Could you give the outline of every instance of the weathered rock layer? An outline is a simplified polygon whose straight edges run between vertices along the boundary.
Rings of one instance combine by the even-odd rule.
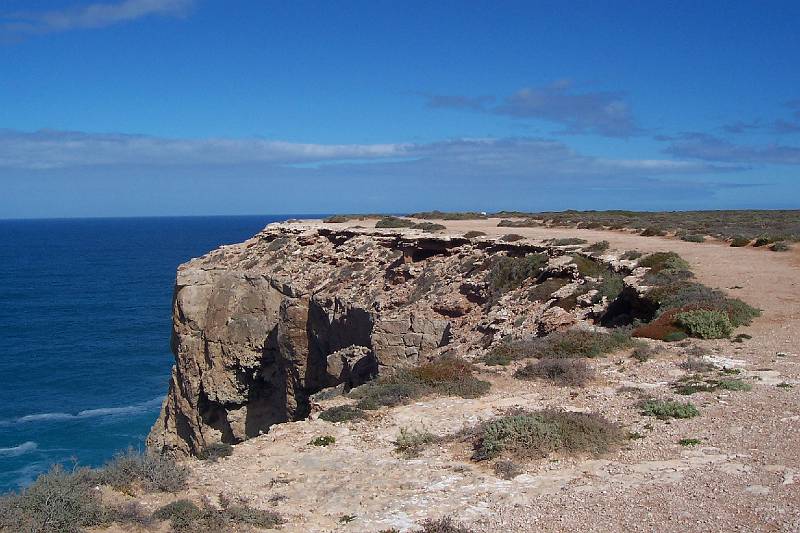
[[[489,238],[466,239],[412,231],[396,232],[285,223],[272,225],[241,245],[225,246],[179,267],[174,297],[172,346],[175,357],[167,398],[147,441],[150,448],[191,455],[216,442],[236,443],[267,431],[274,424],[306,417],[311,393],[339,384],[353,387],[379,374],[408,366],[448,350],[468,357],[512,332],[542,334],[586,320],[601,319],[609,303],[595,291],[580,291],[592,278],[582,275],[566,249],[519,242],[502,242]],[[523,275],[513,286],[498,290],[499,257],[525,258],[533,254],[545,261],[529,279]],[[554,277],[553,294],[531,291]],[[624,271],[627,265],[617,262],[613,268]],[[571,305],[558,304],[572,295]]]

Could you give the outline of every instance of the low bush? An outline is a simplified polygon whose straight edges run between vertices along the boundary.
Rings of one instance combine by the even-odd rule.
[[[13,494],[0,498],[0,530],[12,532],[61,533],[79,533],[85,527],[103,525],[106,521],[98,492],[93,490],[88,468],[66,473],[60,465],[54,465],[49,472],[41,475],[27,488],[17,494]]]
[[[640,235],[645,236],[662,236],[666,235],[666,231],[659,228],[652,227],[648,227],[641,231]]]
[[[601,278],[609,272],[606,266],[599,262],[578,254],[572,254],[572,262],[575,263],[580,274],[585,277]]]
[[[510,480],[523,473],[523,472],[518,463],[510,460],[502,459],[494,462],[493,468],[496,475],[505,480]]]
[[[713,310],[703,310],[701,309],[677,313],[675,316],[675,321],[685,332],[691,336],[704,339],[711,339],[726,338],[730,336],[734,328],[727,314]]]
[[[646,416],[651,416],[663,420],[674,418],[677,419],[685,419],[695,417],[700,414],[696,407],[689,402],[683,403],[673,401],[657,400],[647,400],[641,404],[641,413]]]
[[[425,520],[421,523],[422,529],[414,532],[416,533],[472,533],[472,531],[464,526],[456,522],[450,517],[444,517],[446,518],[434,519],[429,519]]]
[[[423,219],[454,220],[480,220],[488,218],[487,214],[476,212],[446,212],[435,210],[434,211],[413,213],[407,216],[412,218]]]
[[[780,242],[776,242],[769,247],[771,251],[780,252],[782,252],[787,251],[791,249],[788,243],[781,241]]]
[[[597,455],[605,452],[616,444],[625,441],[626,434],[621,427],[596,414],[550,410],[532,411],[500,417],[484,423],[477,428],[477,437],[474,443],[473,459],[478,460],[492,459],[503,454],[526,458],[542,458],[553,452],[571,455],[587,453]]]
[[[620,258],[624,260],[635,260],[641,258],[643,255],[643,253],[639,251],[634,250],[630,250],[623,253]]]
[[[681,240],[689,242],[701,243],[705,241],[705,237],[703,235],[691,234],[681,235]]]
[[[118,454],[100,470],[92,471],[97,483],[109,485],[118,490],[130,492],[139,487],[146,491],[178,492],[186,487],[187,477],[187,471],[172,458],[167,456],[148,452],[141,452],[130,448],[126,451]]]
[[[125,525],[134,525],[142,528],[149,529],[155,521],[151,514],[147,512],[139,502],[134,501],[106,509],[105,514],[105,523],[114,523]]]
[[[617,298],[622,293],[624,286],[624,276],[610,271],[605,274],[600,282],[596,287],[598,291],[599,296],[604,297],[610,302]]]
[[[159,509],[153,514],[153,518],[160,520],[168,520],[173,531],[181,533],[185,532],[212,531],[239,531],[243,525],[265,529],[275,528],[285,522],[279,515],[271,511],[256,509],[244,504],[236,504],[232,505],[221,499],[222,508],[218,510],[205,501],[201,507],[186,499],[181,499],[165,505]]]
[[[445,356],[435,361],[423,364],[408,370],[402,370],[393,375],[371,382],[351,391],[350,395],[360,400],[355,406],[360,409],[374,410],[384,406],[396,406],[428,394],[436,394],[474,398],[485,394],[490,388],[490,383],[475,378],[473,365],[456,357]]]
[[[657,273],[666,270],[690,270],[690,265],[675,252],[657,252],[640,259],[639,266],[650,268],[652,273]]]
[[[338,406],[332,407],[320,413],[319,418],[329,422],[341,422],[365,418],[366,414],[362,409],[349,405]]]
[[[775,241],[771,238],[763,236],[757,237],[753,244],[754,247],[764,247],[762,246],[768,245],[774,242]]]
[[[731,239],[730,244],[731,247],[744,247],[750,244],[750,239],[740,236],[736,236]]]
[[[427,444],[431,443],[435,440],[435,436],[427,431],[411,430],[405,428],[401,428],[399,433],[394,443],[395,451],[407,458],[413,458],[418,456]]]
[[[316,437],[309,442],[310,445],[321,447],[326,447],[335,443],[336,441],[335,437],[330,435],[320,436]]]
[[[549,278],[540,283],[535,286],[528,292],[527,297],[530,301],[546,301],[550,299],[553,293],[570,283],[570,280],[562,278]]]
[[[647,345],[643,345],[634,349],[632,353],[631,357],[641,363],[643,363],[651,359],[658,353],[657,349]]]
[[[713,289],[701,284],[692,282],[679,282],[666,286],[657,288],[650,292],[650,297],[656,300],[659,305],[657,314],[662,315],[677,309],[685,310],[702,309],[718,311],[727,315],[730,322],[733,327],[750,324],[754,318],[760,316],[761,311],[736,298],[729,298],[719,290]]]
[[[412,227],[416,224],[414,221],[402,218],[392,216],[388,216],[381,219],[375,225],[376,228],[408,228]]]
[[[232,455],[233,451],[233,446],[226,443],[218,442],[220,443],[214,443],[205,447],[197,456],[200,459],[215,462],[222,458]]]
[[[482,236],[486,236],[486,233],[481,231],[477,231],[473,230],[474,231],[469,231],[464,234],[464,237],[469,239],[478,237]]]
[[[685,447],[698,445],[702,442],[700,439],[694,438],[683,438],[678,441],[678,444]]]
[[[195,504],[186,498],[168,503],[157,510],[153,514],[153,518],[170,522],[172,529],[179,532],[190,531],[196,526],[196,522],[200,520],[204,517],[203,511]]]
[[[517,288],[530,278],[538,276],[548,261],[547,255],[534,253],[520,257],[502,256],[498,256],[491,261],[488,279],[490,291],[496,297],[504,293]]]
[[[595,253],[601,253],[607,251],[610,247],[609,241],[604,240],[595,243],[585,248],[585,251]]]
[[[525,238],[521,235],[517,234],[507,234],[500,237],[499,240],[503,242],[515,242],[523,239]]]
[[[417,223],[412,226],[411,225],[412,229],[419,229],[425,231],[432,232],[445,230],[446,226],[437,223],[425,222],[420,222],[422,223]]]
[[[582,387],[594,377],[594,371],[587,363],[585,359],[556,359],[548,358],[539,360],[535,363],[531,362],[519,369],[514,373],[514,377],[525,380],[540,379],[546,380],[558,385],[565,386],[577,386]]]
[[[506,355],[513,360],[528,358],[563,358],[596,357],[633,346],[635,342],[623,331],[613,331],[609,333],[574,329],[552,333],[544,337],[540,337],[503,343],[494,349]]]
[[[550,244],[554,246],[569,246],[580,245],[588,243],[587,239],[577,238],[558,238],[550,240]]]

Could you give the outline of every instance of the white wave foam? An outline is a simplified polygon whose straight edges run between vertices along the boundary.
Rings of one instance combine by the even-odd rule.
[[[17,446],[5,448],[0,448],[0,457],[16,457],[27,453],[36,450],[38,446],[36,442],[28,441]]]
[[[51,421],[82,419],[110,416],[115,416],[140,413],[161,405],[163,397],[158,397],[142,403],[119,407],[100,408],[84,410],[74,414],[57,412],[26,415],[12,420],[0,421],[0,425],[8,425],[14,423],[21,423]]]

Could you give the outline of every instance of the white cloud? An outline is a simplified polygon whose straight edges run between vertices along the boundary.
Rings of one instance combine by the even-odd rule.
[[[6,22],[0,25],[0,29],[4,33],[15,35],[24,35],[41,34],[81,29],[100,28],[131,21],[150,16],[183,16],[192,6],[195,0],[125,0],[115,3],[96,3],[78,7],[41,12],[19,13],[5,16]]]
[[[377,179],[403,175],[431,176],[445,180],[509,178],[531,180],[550,180],[565,177],[582,178],[650,177],[732,170],[731,166],[720,166],[708,162],[671,159],[619,159],[601,158],[580,154],[560,141],[532,138],[454,139],[428,143],[338,144],[297,143],[253,138],[178,139],[139,135],[85,133],[47,130],[35,132],[0,130],[0,168],[31,171],[101,168],[135,168],[159,171],[177,167],[230,169],[247,167],[264,176],[285,174],[292,169],[305,170],[305,175],[329,176],[333,179],[370,175]]]

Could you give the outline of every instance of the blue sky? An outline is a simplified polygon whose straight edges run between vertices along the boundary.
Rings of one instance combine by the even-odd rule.
[[[684,209],[800,208],[800,2],[387,2],[281,2],[230,0],[5,0],[0,11],[0,218],[29,217],[173,215],[468,209],[553,210],[571,208]]]

